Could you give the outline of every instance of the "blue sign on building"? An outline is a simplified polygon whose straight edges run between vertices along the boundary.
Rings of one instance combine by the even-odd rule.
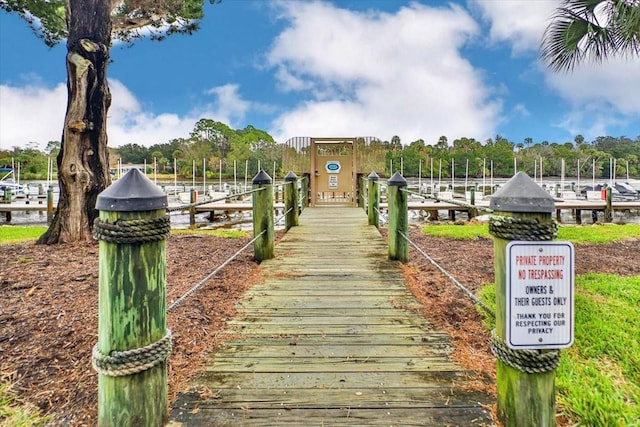
[[[328,174],[329,173],[339,173],[341,168],[340,162],[338,161],[327,161],[325,168]]]

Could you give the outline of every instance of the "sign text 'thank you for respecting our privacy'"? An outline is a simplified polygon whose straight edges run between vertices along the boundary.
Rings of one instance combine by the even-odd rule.
[[[572,345],[574,337],[574,248],[570,242],[546,242],[512,241],[507,245],[506,324],[506,343],[510,348],[523,349],[565,348]]]

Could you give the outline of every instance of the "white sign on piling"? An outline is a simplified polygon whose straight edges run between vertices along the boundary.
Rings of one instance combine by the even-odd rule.
[[[506,272],[507,276],[506,293],[506,342],[509,348],[520,349],[568,348],[572,345],[574,336],[574,248],[570,242],[546,242],[512,241],[507,246]]]

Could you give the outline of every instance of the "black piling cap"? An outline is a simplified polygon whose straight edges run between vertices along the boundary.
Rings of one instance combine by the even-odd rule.
[[[167,208],[167,195],[139,170],[134,168],[128,172],[99,194],[97,198],[96,209],[104,211],[126,211],[130,212],[149,211],[157,210]]]
[[[379,179],[379,175],[374,171],[373,171],[368,175],[368,179],[372,181],[378,181]]]
[[[510,212],[539,213],[553,213],[555,209],[555,203],[553,197],[532,180],[525,172],[519,172],[499,189],[490,199],[490,208],[497,211]]]
[[[296,174],[292,171],[288,172],[284,179],[286,181],[296,181],[298,178]]]
[[[387,185],[392,186],[407,186],[407,182],[403,176],[398,172],[397,172],[387,181]]]
[[[255,176],[252,181],[253,186],[254,185],[265,184],[270,184],[272,183],[272,179],[262,168]]]

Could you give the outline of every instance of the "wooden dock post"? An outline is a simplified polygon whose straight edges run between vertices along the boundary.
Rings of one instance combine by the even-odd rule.
[[[389,221],[388,229],[389,251],[389,259],[396,260],[403,262],[408,262],[408,242],[399,233],[408,234],[408,195],[404,190],[407,186],[407,182],[398,171],[387,181],[388,189],[388,201]]]
[[[379,223],[379,206],[380,194],[378,180],[379,182],[379,177],[376,172],[371,172],[368,176],[368,224],[378,227]]]
[[[169,219],[166,214],[167,196],[137,169],[132,169],[98,196],[96,206],[99,211],[99,218],[94,224],[94,235],[99,241],[99,301],[98,342],[94,348],[92,362],[98,374],[98,426],[162,426],[167,419],[167,369],[166,360],[171,350],[171,336],[166,326],[166,238],[170,230]]]
[[[473,185],[470,189],[470,207],[469,207],[467,212],[468,218],[469,220],[474,218],[474,217],[478,216],[478,210],[475,206],[475,195],[476,189]]]
[[[41,182],[39,185],[38,183],[38,204],[43,204],[43,199],[47,198],[46,197],[44,186]],[[40,212],[40,215],[42,215],[42,212]]]
[[[284,195],[285,207],[285,231],[288,231],[291,227],[299,225],[298,191],[298,177],[294,172],[290,171],[285,177]]]
[[[50,225],[53,220],[54,214],[54,204],[53,202],[54,198],[53,193],[53,189],[50,185],[47,190],[47,224],[49,224]]]
[[[308,207],[309,207],[309,195],[310,179],[310,175],[309,173],[305,173],[302,179],[301,189],[302,193],[301,195],[302,197],[302,208],[303,210]]]
[[[273,190],[272,179],[264,170],[260,170],[256,176],[252,180],[253,189],[260,190],[253,193],[253,228],[254,236],[262,235],[254,241],[254,258],[259,261],[273,258],[275,253],[274,213]]]
[[[356,191],[357,199],[357,206],[360,208],[364,209],[365,205],[365,199],[366,181],[363,174],[359,173],[357,175],[357,187]]]
[[[608,223],[612,222],[613,218],[612,199],[612,188],[607,186],[606,191],[606,205],[604,213],[604,223]]]
[[[554,239],[557,232],[557,225],[553,221],[554,199],[523,172],[519,172],[490,198],[490,207],[495,211],[489,226],[490,231],[494,238],[494,261],[496,288],[496,328],[492,344],[495,354],[501,353],[495,349],[505,348],[506,324],[506,315],[507,259],[506,248],[510,241],[515,240],[541,241]],[[501,359],[498,355],[497,366],[497,403],[498,417],[506,427],[547,427],[556,425],[555,378],[555,367],[539,373],[526,373],[514,367],[516,362]],[[549,357],[549,353],[558,350],[533,350]],[[524,355],[525,350],[510,350]]]
[[[196,227],[195,213],[196,213],[195,207],[194,203],[195,204],[197,200],[197,193],[195,189],[191,187],[190,192],[190,205],[189,209],[190,221],[190,229],[195,229]]]

